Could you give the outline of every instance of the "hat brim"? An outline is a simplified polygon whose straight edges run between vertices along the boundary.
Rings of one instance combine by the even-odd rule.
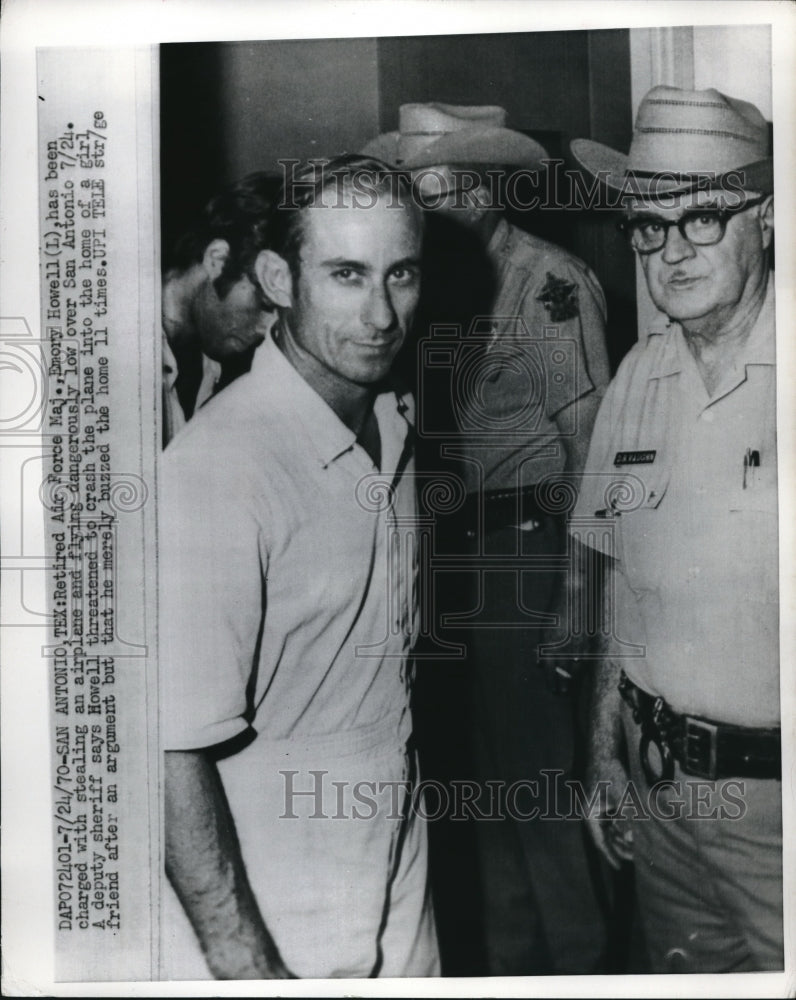
[[[410,170],[446,164],[466,163],[503,165],[539,169],[548,157],[547,151],[538,142],[523,134],[510,129],[496,127],[484,129],[463,129],[457,132],[448,132],[424,142],[421,149],[402,155],[400,146],[401,134],[397,131],[381,134],[366,144],[361,151],[363,155],[376,157],[395,167]]]
[[[601,143],[586,139],[577,139],[572,141],[570,148],[574,157],[581,167],[594,176],[611,190],[629,195],[686,193],[698,189],[735,191],[744,190],[769,194],[773,192],[773,160],[768,157],[720,174],[676,174],[662,168],[659,173],[640,172],[630,169],[629,157]]]

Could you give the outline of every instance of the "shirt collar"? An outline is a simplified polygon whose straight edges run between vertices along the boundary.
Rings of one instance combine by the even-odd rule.
[[[202,353],[202,381],[197,402],[197,408],[211,396],[215,385],[221,375],[221,366],[219,362]],[[163,380],[166,391],[171,391],[174,387],[179,374],[177,361],[169,342],[164,332],[162,338],[162,362]]]
[[[337,415],[325,401],[305,380],[288,360],[278,346],[273,336],[269,336],[257,349],[254,355],[251,374],[263,386],[271,401],[276,402],[300,422],[319,459],[321,465],[325,468],[355,446],[357,436]],[[378,393],[373,405],[381,434],[390,433],[405,439],[412,425],[413,413],[411,396],[390,388]]]
[[[741,364],[751,364],[775,365],[776,361],[775,346],[775,296],[773,274],[770,273],[764,301],[749,337],[745,345]]]
[[[751,364],[775,365],[775,300],[773,275],[769,274],[765,298],[738,362],[739,368]],[[649,328],[649,336],[663,336],[660,352],[649,375],[650,379],[663,377],[681,372],[683,365],[682,350],[688,350],[680,324],[662,316]]]
[[[163,380],[166,391],[172,391],[178,375],[177,362],[165,333],[162,334],[162,360]]]

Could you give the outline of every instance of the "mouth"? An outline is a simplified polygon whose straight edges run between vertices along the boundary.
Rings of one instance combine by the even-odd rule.
[[[377,353],[382,353],[390,351],[395,348],[395,340],[387,341],[364,341],[366,342],[356,341],[353,342],[357,349]]]
[[[666,284],[677,289],[682,289],[692,287],[702,280],[701,276],[694,276],[676,275],[666,280]]]

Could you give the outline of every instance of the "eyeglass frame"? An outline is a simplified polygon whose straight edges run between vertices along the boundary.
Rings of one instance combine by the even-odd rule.
[[[676,220],[667,220],[659,216],[652,215],[646,216],[640,215],[632,219],[622,219],[617,224],[617,229],[625,235],[631,247],[641,256],[648,256],[663,249],[666,245],[671,227],[676,226],[682,238],[692,246],[714,246],[721,242],[726,234],[726,229],[729,218],[763,202],[768,195],[759,195],[745,200],[742,205],[721,208],[710,206],[696,207],[687,210]],[[716,216],[720,224],[720,234],[717,239],[702,243],[693,242],[684,231],[686,222],[695,216],[709,214]],[[653,221],[664,227],[663,239],[659,247],[645,250],[634,245],[632,227],[636,222]]]

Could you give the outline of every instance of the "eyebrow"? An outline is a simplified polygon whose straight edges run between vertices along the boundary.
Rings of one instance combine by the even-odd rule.
[[[671,217],[658,214],[653,208],[647,209],[631,210],[626,217],[629,221],[648,219],[658,221],[666,221]],[[686,215],[710,211],[721,211],[721,206],[715,200],[707,204],[694,206],[684,209],[680,218],[686,217]]]
[[[367,273],[372,270],[372,265],[362,261],[349,259],[341,257],[327,259],[321,262],[322,267],[330,269],[341,268],[348,268],[363,273]],[[390,270],[396,267],[420,267],[420,257],[406,257],[393,262],[389,266]]]
[[[391,266],[391,268],[400,267],[411,267],[419,269],[421,265],[421,259],[418,257],[406,257],[394,262]]]
[[[369,269],[370,266],[361,261],[339,257],[323,260],[320,266],[330,269],[344,267],[363,272]]]

